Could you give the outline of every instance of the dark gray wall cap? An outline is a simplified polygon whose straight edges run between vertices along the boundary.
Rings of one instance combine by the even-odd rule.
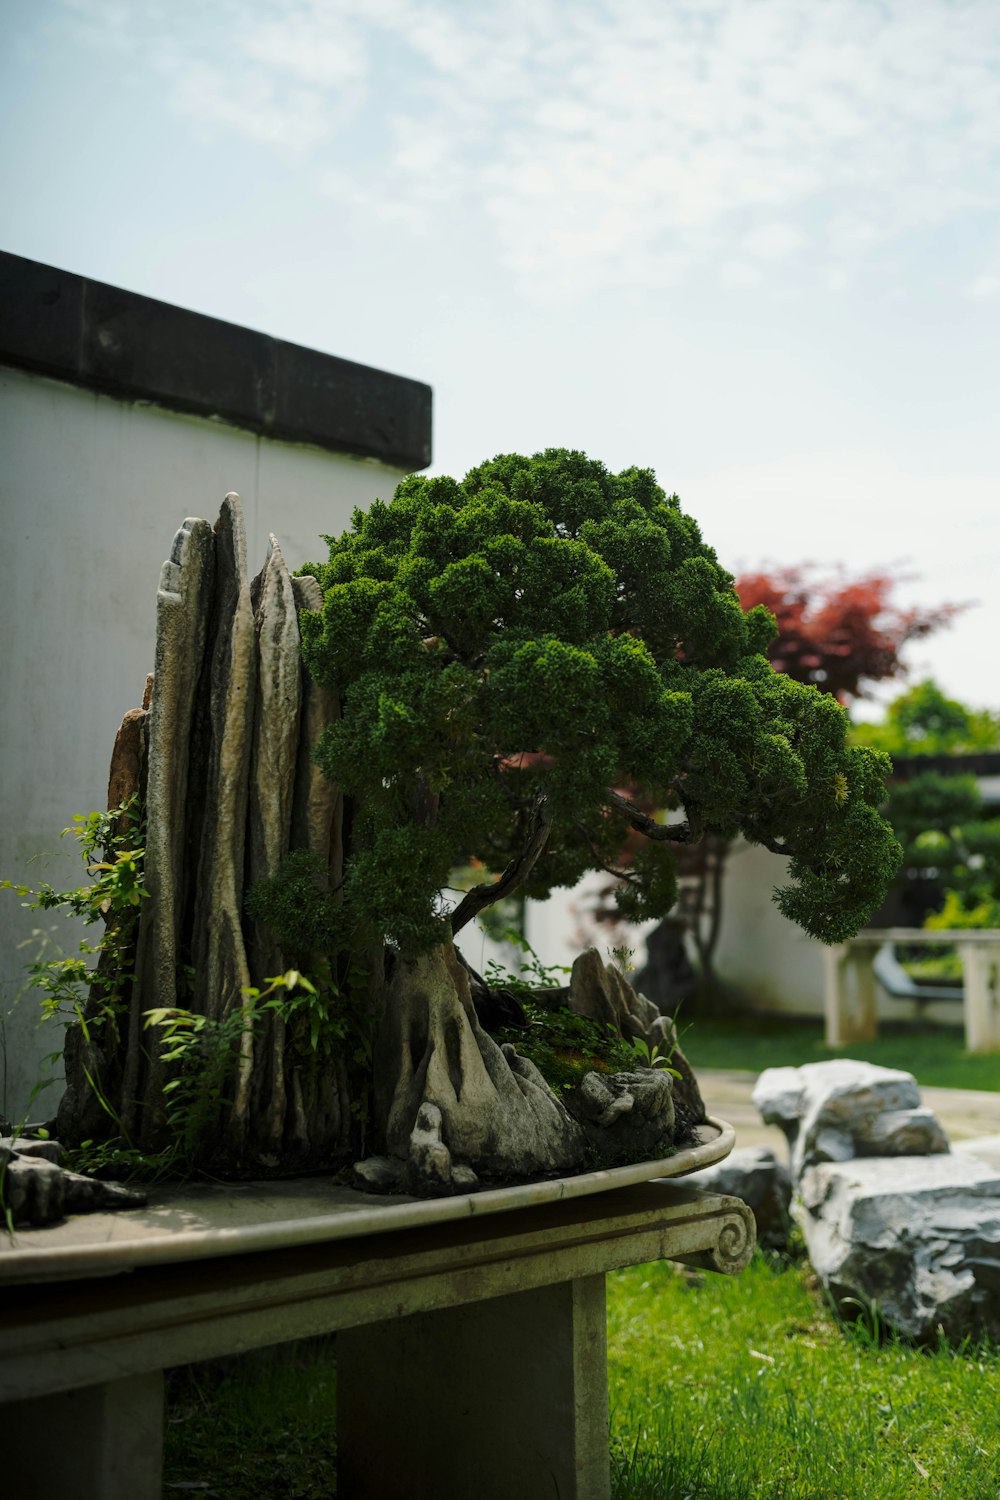
[[[306,348],[0,251],[0,362],[124,398],[146,400],[177,411],[222,419],[265,436],[375,459],[408,470],[425,468],[431,461],[432,390],[428,385]]]

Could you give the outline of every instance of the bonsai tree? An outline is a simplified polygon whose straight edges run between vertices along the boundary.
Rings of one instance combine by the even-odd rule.
[[[549,449],[531,458],[505,454],[472,470],[464,479],[411,477],[331,542],[328,561],[310,568],[323,590],[323,611],[302,617],[304,659],[315,681],[338,694],[342,711],[315,748],[316,761],[353,802],[352,846],[340,893],[344,925],[395,954],[376,1055],[375,1111],[391,1154],[402,1157],[415,1141],[458,1143],[467,1160],[491,1163],[496,1140],[465,1140],[460,1119],[496,1116],[497,1067],[485,1037],[463,1051],[468,1005],[450,941],[479,911],[520,889],[537,898],[596,869],[616,876],[619,907],[631,919],[665,915],[677,899],[676,852],[708,838],[744,837],[790,858],[788,883],[774,896],[783,912],[824,942],[839,941],[866,922],[898,865],[900,850],[879,811],[888,761],[879,752],[846,744],[847,715],[832,696],[775,671],[764,655],[776,628],[767,609],[742,610],[732,580],[674,496],[666,496],[648,469],[612,473],[580,453]],[[491,874],[452,905],[446,895],[451,870],[472,859]],[[565,1143],[556,1132],[553,1146],[532,1164],[558,1163]],[[435,1058],[450,1059],[451,1077],[431,1083]],[[537,1109],[529,1124],[536,1140],[543,1134]]]
[[[517,1027],[490,1035],[476,1005],[487,988],[457,955],[452,938],[481,911],[518,891],[538,898],[594,869],[618,876],[620,908],[632,918],[666,914],[676,899],[675,852],[737,833],[791,858],[778,905],[810,933],[832,943],[855,931],[880,901],[900,855],[879,812],[888,760],[880,751],[845,743],[846,714],[832,697],[775,672],[764,654],[775,628],[767,609],[742,610],[729,575],[690,519],[645,469],[613,473],[579,453],[551,449],[533,457],[501,456],[456,479],[411,477],[329,543],[329,557],[291,580],[273,537],[262,573],[249,582],[239,497],[226,497],[218,523],[185,520],[160,578],[156,670],[147,704],[127,715],[115,746],[110,806],[134,806],[143,848],[122,825],[100,864],[122,900],[99,905],[108,928],[86,1002],[74,1002],[58,1131],[71,1144],[113,1137],[143,1155],[173,1151],[218,1171],[256,1174],[351,1163],[367,1185],[446,1193],[493,1180],[662,1156],[699,1116],[700,1101],[663,1067],[632,1068],[637,1042],[647,1065],[669,1060],[669,1022],[591,954],[575,965],[569,1007],[604,1038],[616,1072],[587,1071],[571,1088],[543,1076],[518,1045]],[[457,900],[447,890],[453,869],[472,863],[485,875]],[[517,1019],[517,998],[500,994],[500,1023]],[[577,1023],[562,1010],[561,1035],[573,1049]]]
[[[899,848],[879,812],[889,761],[875,750],[846,744],[847,716],[832,697],[775,671],[764,655],[776,629],[767,609],[742,610],[732,580],[675,496],[666,496],[649,470],[629,469],[617,475],[580,453],[549,449],[531,458],[505,454],[472,470],[463,480],[411,476],[389,502],[355,514],[351,531],[331,541],[328,562],[310,566],[324,592],[323,612],[302,617],[303,653],[312,678],[340,693],[341,717],[326,729],[314,755],[326,774],[355,800],[354,850],[342,886],[350,920],[389,940],[405,960],[450,940],[477,912],[521,886],[536,897],[600,868],[621,876],[618,900],[633,918],[666,914],[676,898],[674,850],[711,834],[743,836],[791,858],[788,884],[775,895],[782,911],[824,942],[838,942],[865,922],[899,863]],[[471,856],[495,874],[449,910],[444,895],[451,870]],[[631,830],[642,836],[627,866],[617,861]],[[673,810],[666,822],[647,815],[641,803]]]

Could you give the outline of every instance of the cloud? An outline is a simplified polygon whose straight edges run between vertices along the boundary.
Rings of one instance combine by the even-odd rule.
[[[786,281],[790,266],[826,286],[853,279],[862,265],[964,215],[994,213],[1000,40],[995,0],[843,0],[834,5],[806,5],[797,0],[577,0],[513,0],[473,6],[454,0],[217,0],[213,6],[151,0],[64,0],[79,23],[156,62],[177,111],[206,130],[233,132],[282,152],[315,157],[318,178],[331,168],[354,179],[358,201],[391,201],[397,218],[418,225],[448,205],[472,217],[491,253],[540,296],[575,295],[630,276],[650,285],[708,265],[729,285],[737,262]]]
[[[879,452],[837,450],[794,453],[780,459],[670,475],[687,511],[697,516],[707,541],[720,547],[725,538],[725,561],[736,573],[767,565],[815,563],[822,569],[843,564],[851,574],[884,569],[900,580],[896,595],[902,605],[934,606],[947,601],[970,605],[948,629],[910,647],[907,656],[913,679],[934,674],[958,696],[974,704],[995,701],[995,642],[1000,632],[1000,598],[994,585],[1000,563],[1000,519],[996,479],[973,472],[947,471],[929,473],[896,461]]]
[[[295,154],[307,153],[326,139],[330,128],[328,109],[323,94],[312,88],[280,89],[267,69],[247,70],[236,82],[224,70],[208,64],[196,63],[175,70],[173,97],[177,110],[203,128],[219,127],[236,132],[258,143],[282,149]]]
[[[763,223],[753,230],[744,238],[743,248],[746,253],[758,259],[767,260],[784,259],[804,248],[808,244],[807,236],[793,225],[781,222]]]
[[[737,260],[725,260],[720,269],[720,278],[724,286],[737,289],[753,288],[759,285],[762,279],[760,269],[756,266],[745,261]]]

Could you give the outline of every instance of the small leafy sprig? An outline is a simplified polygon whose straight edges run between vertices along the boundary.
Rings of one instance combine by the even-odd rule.
[[[571,972],[568,965],[545,965],[523,934],[514,928],[508,928],[499,935],[499,940],[519,950],[524,957],[515,976],[494,958],[487,963],[485,979],[491,988],[507,988],[519,999],[531,1001],[541,991],[560,988],[566,975]]]
[[[650,1045],[645,1038],[635,1037],[628,1040],[625,1044],[631,1048],[639,1064],[645,1068],[665,1071],[675,1078],[681,1078],[682,1074],[670,1064],[676,1047],[676,1042],[664,1053],[657,1044]]]
[[[62,836],[75,838],[88,874],[96,877],[90,883],[62,891],[45,882],[35,888],[23,883],[0,879],[0,888],[14,891],[31,911],[61,910],[91,926],[103,918],[106,929],[95,943],[82,938],[75,955],[45,956],[52,944],[46,933],[38,933],[39,946],[34,959],[27,964],[28,987],[40,991],[43,1015],[70,1023],[76,1021],[99,971],[91,961],[106,955],[100,1009],[105,1016],[117,1012],[122,985],[131,978],[127,960],[142,901],[149,896],[143,884],[145,818],[139,797],[134,795],[112,810],[76,815],[71,825],[62,831]]]

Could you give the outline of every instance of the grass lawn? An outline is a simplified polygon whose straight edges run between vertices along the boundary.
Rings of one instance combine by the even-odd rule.
[[[681,1014],[679,1018],[681,1045],[696,1071],[700,1068],[746,1069],[757,1073],[770,1066],[796,1065],[843,1055],[911,1072],[921,1085],[1000,1091],[1000,1055],[971,1055],[965,1052],[963,1032],[958,1028],[938,1027],[919,1029],[904,1025],[882,1026],[875,1042],[834,1049],[825,1046],[820,1021],[750,1016],[721,1020]]]
[[[995,1500],[1000,1493],[1000,1349],[922,1352],[889,1342],[879,1347],[869,1331],[844,1331],[833,1321],[805,1263],[787,1267],[759,1255],[740,1278],[694,1275],[664,1263],[628,1270],[609,1278],[609,1352],[616,1500],[874,1500],[907,1500],[925,1493],[943,1500]]]
[[[245,1357],[171,1371],[167,1383],[167,1422],[164,1453],[164,1500],[189,1493],[205,1500],[325,1500],[336,1493],[335,1464],[336,1381],[332,1339],[321,1339],[262,1351]]]
[[[691,1273],[661,1262],[608,1277],[609,1350],[614,1500],[908,1500],[925,1493],[941,1500],[995,1500],[1000,1491],[1000,1349],[916,1351],[890,1342],[879,1346],[868,1332],[845,1331],[833,1321],[807,1267],[758,1257],[738,1279]],[[224,1367],[178,1372],[171,1377],[164,1494],[197,1493],[211,1500],[312,1500],[332,1494],[335,1364],[329,1340]]]

